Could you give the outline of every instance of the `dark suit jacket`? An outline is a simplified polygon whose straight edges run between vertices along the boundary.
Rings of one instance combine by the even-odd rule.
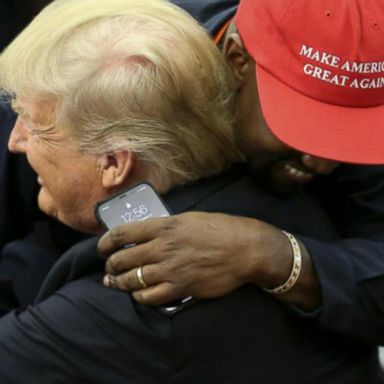
[[[155,383],[210,383],[253,383],[272,384],[328,383],[347,384],[376,383],[378,367],[375,348],[362,344],[354,343],[320,330],[309,320],[295,317],[295,313],[255,286],[245,286],[222,298],[201,301],[171,317],[160,313],[157,309],[136,304],[129,294],[104,288],[100,284],[104,264],[96,257],[96,237],[80,243],[64,255],[52,269],[44,283],[35,305],[22,312],[14,312],[0,319],[0,380],[6,384],[19,383],[114,383]],[[321,240],[334,239],[338,236],[327,219],[307,195],[276,199],[264,193],[239,167],[221,177],[201,181],[193,185],[173,190],[165,199],[174,213],[190,210],[216,211],[259,217],[289,231],[316,236]]]

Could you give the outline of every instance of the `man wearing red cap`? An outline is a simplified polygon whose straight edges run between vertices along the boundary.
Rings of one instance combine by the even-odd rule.
[[[232,23],[238,1],[180,1],[173,1],[188,10],[216,34],[238,82],[237,106],[238,110],[239,141],[251,167],[268,188],[278,193],[298,193],[305,186],[321,204],[343,239],[325,243],[306,236],[299,231],[291,237],[261,221],[213,214],[189,214],[128,225],[126,233],[110,231],[99,243],[101,253],[108,256],[126,243],[140,244],[110,257],[107,269],[115,286],[132,292],[138,302],[155,305],[190,295],[200,298],[209,298],[223,295],[247,283],[252,283],[264,289],[277,299],[293,305],[291,309],[304,318],[311,318],[322,328],[375,345],[384,343],[383,307],[384,283],[384,172],[381,166],[338,165],[342,162],[364,164],[384,164],[384,77],[382,48],[384,44],[384,5],[379,1],[327,1],[315,2],[308,0],[242,0]],[[141,285],[136,273],[140,265],[147,288]]]

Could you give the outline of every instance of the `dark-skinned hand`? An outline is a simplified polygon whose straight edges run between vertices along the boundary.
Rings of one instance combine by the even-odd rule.
[[[107,232],[99,241],[99,253],[107,259],[104,285],[131,292],[136,300],[144,304],[158,305],[189,296],[197,298],[211,298],[223,295],[246,283],[253,283],[265,287],[273,287],[282,283],[289,274],[292,263],[292,256],[289,242],[279,229],[258,220],[215,213],[189,212],[183,214],[122,225]],[[284,300],[307,304],[305,300],[292,294],[280,296]],[[137,276],[137,270],[140,265],[147,288],[143,288]],[[124,248],[124,245],[135,243],[133,247]]]

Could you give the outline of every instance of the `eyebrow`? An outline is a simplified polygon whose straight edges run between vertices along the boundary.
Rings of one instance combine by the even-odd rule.
[[[14,112],[20,115],[24,116],[28,116],[28,115],[22,107],[18,104],[16,99],[12,99],[11,103],[11,107]]]

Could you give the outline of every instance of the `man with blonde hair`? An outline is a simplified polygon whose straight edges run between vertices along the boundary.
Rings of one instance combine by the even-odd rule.
[[[166,201],[173,213],[196,210],[255,216],[290,230],[302,226],[302,221],[311,222],[311,228],[304,227],[302,231],[325,241],[337,238],[337,234],[326,218],[320,215],[308,199],[294,196],[281,200],[263,192],[240,164],[228,170],[232,163],[242,159],[234,143],[231,108],[234,82],[219,52],[202,29],[186,14],[162,0],[57,0],[43,11],[8,48],[0,57],[0,87],[14,98],[13,106],[19,115],[12,132],[8,147],[14,152],[25,153],[38,178],[39,185],[38,204],[44,212],[75,229],[96,235],[103,231],[93,214],[94,204],[140,181],[150,181]],[[23,311],[13,312],[0,319],[0,378],[5,383],[101,382],[122,383],[242,383],[257,382],[278,384],[283,380],[291,383],[336,382],[340,383],[375,382],[377,374],[373,348],[355,349],[344,340],[293,320],[288,310],[255,286],[245,286],[220,299],[197,302],[172,318],[155,308],[136,304],[129,294],[102,287],[103,263],[95,257],[98,237],[80,243],[62,256],[47,276],[34,305]],[[291,217],[286,214],[287,210],[296,213]]]
[[[82,0],[58,0],[46,8],[16,39],[0,57],[0,88],[13,98],[13,108],[19,114],[8,143],[11,151],[26,154],[29,162],[37,174],[39,185],[38,204],[42,211],[77,230],[96,235],[104,230],[94,217],[94,206],[101,200],[144,180],[151,182],[158,192],[165,196],[170,207],[177,212],[209,204],[209,197],[240,177],[234,171],[212,178],[217,174],[227,171],[233,162],[243,159],[235,145],[231,112],[233,85],[223,58],[203,29],[184,12],[162,0]],[[102,264],[97,258],[95,237],[66,253],[49,274],[35,306],[21,313],[12,313],[2,318],[0,328],[1,381],[9,383],[34,382],[42,383],[63,382],[164,382],[169,369],[164,359],[170,343],[162,344],[169,331],[151,333],[127,294],[109,293],[101,284]],[[169,318],[151,310],[150,317],[161,319],[159,326],[169,327]],[[204,178],[201,185],[180,187]],[[129,338],[137,344],[135,348],[122,340]],[[126,307],[122,318],[117,312]],[[105,370],[97,371],[98,365],[103,365]]]

